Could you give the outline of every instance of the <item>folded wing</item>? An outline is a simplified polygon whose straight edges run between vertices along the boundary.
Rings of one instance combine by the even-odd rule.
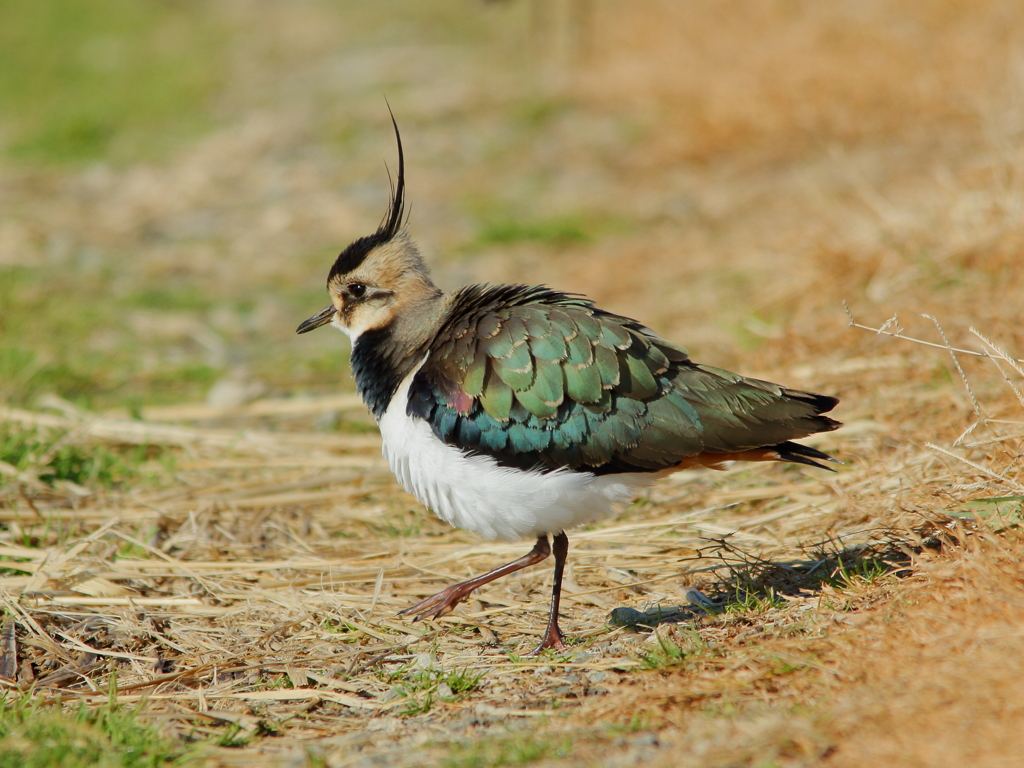
[[[534,286],[470,286],[454,294],[448,315],[410,389],[408,413],[426,420],[440,440],[469,452],[485,454],[510,467],[551,469],[564,468],[599,473],[661,471],[706,454],[708,460],[771,446],[785,460],[813,463],[807,456],[828,457],[787,441],[836,428],[839,424],[822,414],[836,405],[834,398],[793,390],[691,362],[685,350],[661,338],[636,321],[598,310],[588,300]]]

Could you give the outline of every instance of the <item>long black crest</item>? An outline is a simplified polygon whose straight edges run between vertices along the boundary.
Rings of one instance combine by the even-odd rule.
[[[397,123],[389,105],[389,112],[395,132],[398,151],[398,167],[397,182],[392,184],[389,206],[384,218],[376,231],[371,235],[365,236],[355,241],[343,250],[331,268],[328,278],[328,284],[335,276],[345,274],[357,268],[374,249],[394,239],[400,232],[404,223],[405,203],[404,153]]]
[[[399,130],[393,114],[389,107],[389,112],[395,133],[398,152],[398,169],[397,182],[392,188],[392,195],[387,214],[378,229],[376,234],[382,236],[385,242],[389,241],[396,236],[402,227],[405,209],[404,153]]]

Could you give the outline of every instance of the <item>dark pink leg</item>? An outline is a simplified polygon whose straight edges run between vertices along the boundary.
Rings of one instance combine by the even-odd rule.
[[[542,561],[551,554],[547,536],[543,535],[537,538],[536,544],[530,552],[514,561],[469,580],[455,584],[408,608],[400,611],[398,615],[416,614],[414,622],[426,618],[435,618],[445,615],[454,609],[458,603],[477,588],[506,575]],[[556,560],[556,572],[558,580],[557,590],[560,585],[561,571]],[[556,559],[558,551],[558,537],[555,537]],[[562,559],[563,565],[565,556],[563,550]]]
[[[567,536],[562,532],[553,537],[553,546],[555,558],[555,565],[552,594],[548,623],[541,643],[530,655],[535,655],[549,648],[560,650],[565,649],[564,637],[558,624],[561,585],[565,563],[567,558],[568,544]]]

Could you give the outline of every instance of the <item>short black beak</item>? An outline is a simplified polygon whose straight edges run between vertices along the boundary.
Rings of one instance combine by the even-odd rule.
[[[301,323],[295,333],[302,334],[323,326],[331,321],[336,311],[335,307],[331,305]]]

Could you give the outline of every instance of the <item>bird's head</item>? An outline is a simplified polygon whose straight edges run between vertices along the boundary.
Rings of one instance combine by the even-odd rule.
[[[353,242],[340,253],[329,272],[327,286],[331,304],[299,325],[297,333],[304,333],[330,323],[348,335],[353,342],[365,331],[392,325],[398,317],[412,318],[421,315],[440,298],[441,293],[432,283],[422,258],[404,228],[405,195],[404,156],[397,125],[392,117],[398,148],[398,173],[387,213],[376,231]]]

